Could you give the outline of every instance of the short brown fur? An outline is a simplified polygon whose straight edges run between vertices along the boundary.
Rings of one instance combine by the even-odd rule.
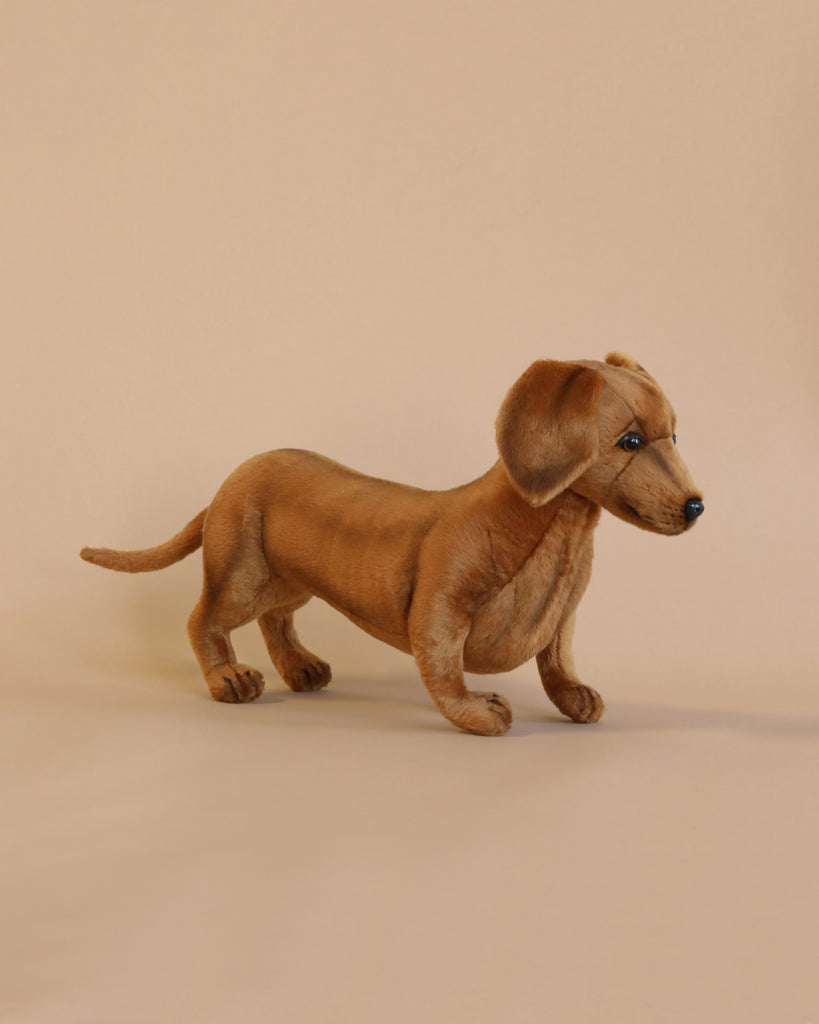
[[[683,511],[688,499],[701,500],[673,444],[674,412],[656,382],[631,358],[612,352],[604,362],[536,361],[507,393],[496,422],[500,460],[480,479],[446,492],[430,492],[365,476],[310,451],[278,450],[248,460],[226,480],[209,506],[166,544],[138,553],[84,548],[81,557],[98,565],[129,572],[150,571],[172,564],[203,545],[204,588],[188,625],[189,638],[214,699],[242,703],[259,697],[265,684],[260,672],[236,661],[229,633],[256,618],[273,664],[292,690],[318,690],[330,682],[330,667],[300,644],[292,614],[314,596],[323,599],[370,634],[413,656],[437,709],[457,728],[485,735],[504,734],[512,722],[511,708],[499,694],[467,690],[463,674],[507,672],[535,656],[545,692],[562,713],[577,722],[596,722],[605,710],[600,694],[578,681],[570,651],[575,610],[590,578],[593,534],[602,508],[639,527],[663,534],[680,534],[692,525]],[[617,443],[630,430],[646,438],[641,451],[626,452]]]

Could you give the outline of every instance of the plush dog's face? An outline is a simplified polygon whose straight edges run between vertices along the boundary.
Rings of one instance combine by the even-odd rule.
[[[500,457],[515,488],[533,505],[542,505],[568,488],[597,503],[620,518],[646,530],[669,535],[684,533],[704,511],[702,499],[677,451],[674,411],[657,383],[633,360],[619,353],[611,353],[604,362],[581,361],[570,363],[543,361],[532,365],[508,393],[498,417],[497,434]]]
[[[598,409],[599,448],[597,458],[570,486],[576,492],[597,502],[616,516],[641,528],[667,535],[681,534],[689,529],[704,510],[702,498],[679,455],[676,445],[676,417],[670,403],[654,380],[632,360],[615,352],[594,369],[603,376]]]

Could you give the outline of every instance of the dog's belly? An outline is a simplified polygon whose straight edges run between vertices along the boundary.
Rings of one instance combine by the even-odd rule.
[[[412,646],[406,629],[402,629],[395,620],[391,624],[393,629],[383,624],[376,625],[368,621],[344,607],[322,598],[324,600],[369,635],[404,653],[412,655]]]

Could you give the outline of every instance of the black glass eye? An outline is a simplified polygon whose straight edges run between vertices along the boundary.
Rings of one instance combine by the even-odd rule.
[[[676,433],[673,433],[672,436],[673,443],[676,445],[677,441],[677,438]]]
[[[616,446],[621,448],[626,451],[631,452],[636,451],[646,443],[644,438],[640,435],[634,432],[629,432],[618,441]]]

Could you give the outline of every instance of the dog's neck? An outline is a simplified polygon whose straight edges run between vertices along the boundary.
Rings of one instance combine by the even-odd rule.
[[[580,514],[590,515],[596,511],[599,515],[600,508],[599,504],[569,488],[562,491],[551,500],[542,505],[534,506],[524,499],[512,483],[501,461],[499,459],[486,474],[467,486],[486,503],[499,509],[510,509],[518,516],[527,518],[539,526],[543,523],[547,527],[558,512],[571,510]]]
[[[500,460],[482,477],[465,487],[463,512],[473,524],[481,524],[491,538],[495,557],[511,572],[533,553],[547,534],[552,533],[561,519],[564,525],[557,531],[567,540],[566,554],[589,543],[600,514],[600,506],[588,499],[567,489],[542,506],[531,506],[513,486]]]
[[[470,530],[486,532],[488,553],[496,585],[501,588],[528,565],[528,583],[520,590],[519,599],[525,602],[534,594],[552,593],[554,580],[558,578],[568,581],[589,561],[594,529],[599,519],[600,506],[570,490],[563,491],[543,506],[532,506],[519,494],[510,481],[500,461],[482,477],[465,487],[459,514],[470,523]],[[529,622],[531,608],[523,616]]]

